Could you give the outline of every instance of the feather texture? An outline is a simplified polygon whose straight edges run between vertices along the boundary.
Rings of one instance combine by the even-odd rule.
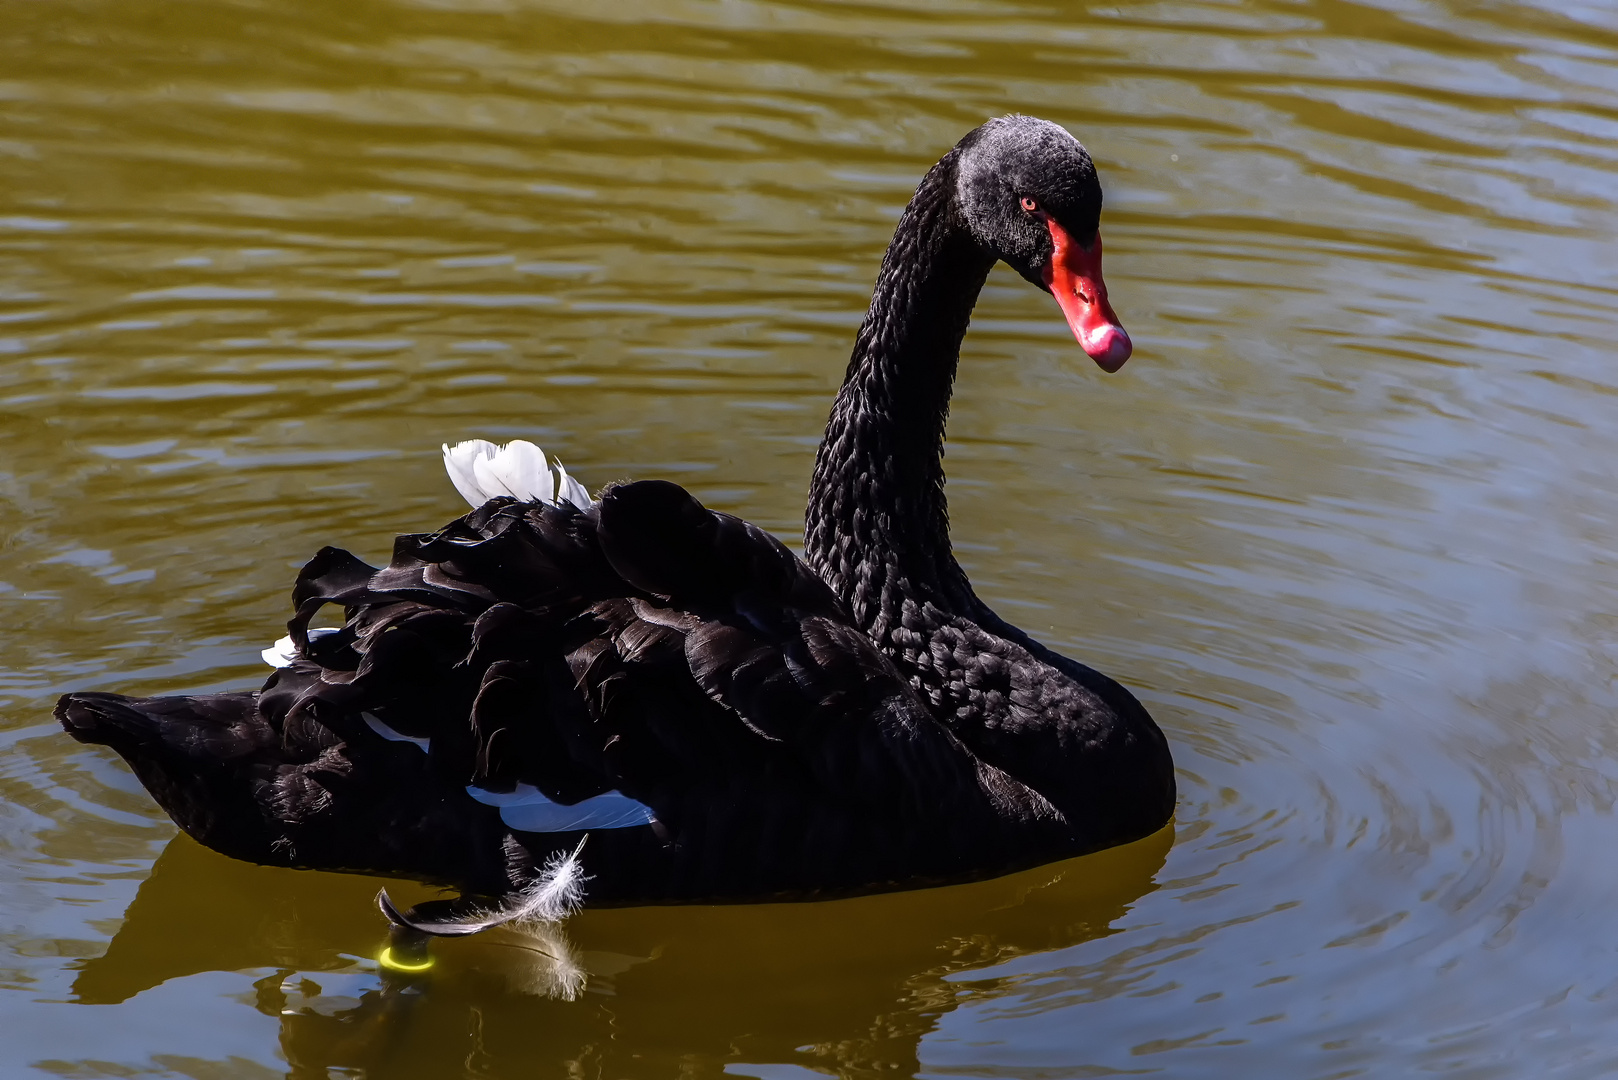
[[[517,923],[555,923],[564,920],[579,910],[583,903],[586,878],[579,858],[589,837],[585,837],[572,852],[554,854],[546,863],[533,882],[520,892],[510,920]]]
[[[266,863],[400,873],[459,884],[471,896],[504,898],[477,916],[509,910],[555,856],[591,829],[592,895],[606,901],[797,896],[860,891],[878,882],[945,880],[1025,863],[1092,843],[1017,779],[982,769],[957,738],[930,717],[898,671],[849,623],[843,606],[798,558],[757,526],[707,509],[674,484],[647,482],[610,487],[590,510],[494,498],[437,533],[399,538],[389,567],[371,570],[334,548],[318,553],[298,579],[290,638],[303,643],[256,695],[138,700],[76,694],[62,704],[64,720],[79,737],[110,743],[132,759],[173,817],[199,840]],[[311,637],[306,625],[326,603],[342,603],[349,616],[341,631]],[[227,807],[200,789],[212,783],[237,791]],[[213,729],[224,742],[206,753],[195,737]]]

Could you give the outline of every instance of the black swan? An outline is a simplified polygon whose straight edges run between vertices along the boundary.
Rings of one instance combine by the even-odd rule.
[[[463,933],[515,917],[553,918],[575,906],[582,880],[593,904],[820,898],[986,877],[1144,837],[1168,822],[1176,800],[1168,743],[1147,713],[1118,683],[1035,642],[980,602],[951,553],[940,456],[957,355],[978,293],[997,259],[1054,295],[1084,350],[1108,372],[1129,358],[1130,341],[1110,309],[1101,273],[1100,184],[1085,148],[1059,125],[1014,115],[976,128],[927,173],[896,227],[816,460],[807,512],[805,562],[753,524],[705,508],[679,486],[657,480],[610,485],[597,501],[529,444],[446,447],[446,465],[476,509],[434,533],[398,537],[390,565],[379,570],[334,547],[321,550],[298,576],[282,664],[259,692],[139,699],[90,692],[63,696],[55,713],[74,739],[113,747],[182,830],[214,850],[263,864],[387,874],[452,886],[463,896],[388,915],[431,933]],[[341,629],[309,630],[310,619],[327,603],[345,610]]]

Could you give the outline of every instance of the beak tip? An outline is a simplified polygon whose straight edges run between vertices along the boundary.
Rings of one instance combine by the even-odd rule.
[[[1102,370],[1110,374],[1119,370],[1132,355],[1132,343],[1126,331],[1115,323],[1099,327],[1080,343],[1086,352]]]

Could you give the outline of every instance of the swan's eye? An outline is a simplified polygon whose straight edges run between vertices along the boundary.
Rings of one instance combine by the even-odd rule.
[[[1032,213],[1038,211],[1038,204],[1036,200],[1028,196],[1024,196],[1020,199],[1022,210]]]

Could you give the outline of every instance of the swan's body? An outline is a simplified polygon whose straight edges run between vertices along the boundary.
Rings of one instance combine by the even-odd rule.
[[[1130,352],[1099,279],[1099,188],[1085,151],[1061,128],[1019,116],[980,127],[928,173],[895,233],[817,460],[807,519],[806,563],[762,531],[658,480],[612,486],[597,500],[527,444],[446,447],[450,476],[476,509],[434,534],[399,537],[391,564],[380,571],[328,547],[298,575],[290,640],[265,654],[279,668],[260,692],[137,700],[96,693],[65,696],[57,714],[74,737],[113,746],[180,826],[208,846],[259,863],[392,874],[434,881],[517,905],[552,891],[559,859],[590,834],[583,860],[592,902],[639,902],[833,895],[986,876],[1135,839],[1162,827],[1172,812],[1175,788],[1166,742],[1143,708],[1118,684],[1035,643],[979,602],[950,552],[939,455],[955,363],[973,303],[996,257],[1055,292],[1085,350],[1110,371]],[[308,621],[327,603],[344,607],[342,629],[313,633]]]

